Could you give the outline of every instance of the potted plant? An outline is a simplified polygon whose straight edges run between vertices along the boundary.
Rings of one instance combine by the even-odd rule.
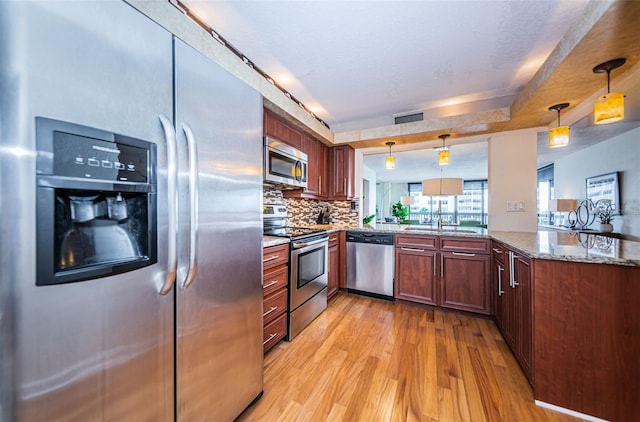
[[[401,221],[403,221],[408,217],[409,213],[408,207],[402,205],[401,201],[398,201],[398,202],[392,205],[392,215],[396,217]]]
[[[613,209],[610,201],[598,201],[596,205],[596,216],[600,224],[600,232],[613,232],[613,226],[611,223],[613,219]]]

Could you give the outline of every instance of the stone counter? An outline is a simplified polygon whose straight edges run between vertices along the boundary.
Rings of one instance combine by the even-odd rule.
[[[554,230],[539,230],[535,232],[522,232],[490,231],[489,236],[493,239],[504,243],[518,250],[531,258],[575,262],[608,264],[640,267],[640,242],[624,240],[583,233],[562,232]]]
[[[288,238],[273,236],[268,236],[264,235],[263,238],[262,242],[263,248],[280,245],[283,244],[290,243],[290,241]]]

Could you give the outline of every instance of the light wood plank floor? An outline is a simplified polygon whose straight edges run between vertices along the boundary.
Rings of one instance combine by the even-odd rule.
[[[493,321],[468,315],[388,302],[340,292],[329,303],[328,309],[291,342],[282,342],[265,355],[264,396],[239,417],[238,421],[522,421],[579,421],[574,418],[534,405],[532,390]]]

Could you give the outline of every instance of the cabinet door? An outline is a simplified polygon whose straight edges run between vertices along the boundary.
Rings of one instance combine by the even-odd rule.
[[[436,257],[437,253],[433,251],[410,248],[397,248],[395,255],[395,298],[405,300],[433,305],[437,305],[436,278]]]
[[[494,257],[492,261],[492,277],[494,293],[492,294],[494,299],[494,313],[496,322],[500,331],[504,333],[505,327],[505,320],[507,313],[506,306],[507,308],[507,299],[506,295],[509,285],[506,276],[506,270],[503,262]]]
[[[444,307],[486,314],[491,313],[489,284],[490,274],[489,266],[490,262],[489,255],[455,252],[440,252],[441,256],[440,281],[440,305]]]
[[[331,147],[331,167],[330,172],[332,177],[330,194],[332,199],[341,200],[349,200],[353,198],[354,192],[354,162],[355,154],[353,148],[349,146]]]
[[[339,286],[339,265],[339,248],[336,244],[335,246],[330,246],[328,250],[329,254],[329,260],[328,281],[327,294],[328,298],[332,297],[338,290]]]
[[[282,119],[270,111],[266,109],[264,111],[264,121],[263,125],[264,129],[264,135],[275,138],[301,150],[303,149],[303,136],[302,132],[296,129],[282,120]]]
[[[516,328],[515,339],[518,349],[518,355],[520,363],[528,379],[532,382],[532,352],[533,346],[532,305],[531,260],[517,256],[514,259],[514,272],[517,295],[516,296]]]

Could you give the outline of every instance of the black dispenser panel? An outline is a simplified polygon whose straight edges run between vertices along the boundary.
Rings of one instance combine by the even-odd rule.
[[[156,144],[142,140],[71,123],[41,118],[36,118],[36,131],[38,150],[37,181],[37,286],[76,282],[115,275],[157,263]]]

